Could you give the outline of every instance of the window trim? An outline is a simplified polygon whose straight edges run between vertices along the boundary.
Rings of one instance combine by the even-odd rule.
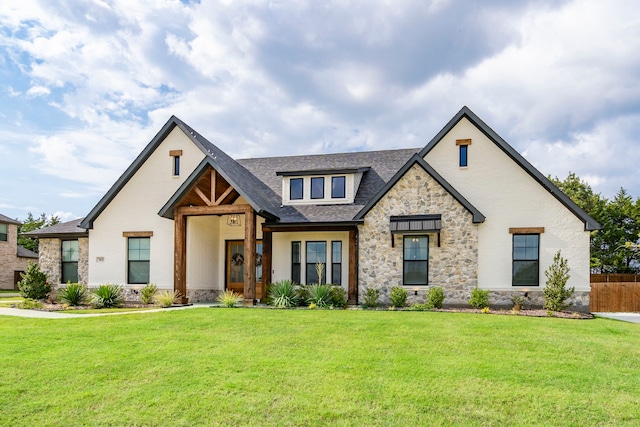
[[[301,271],[302,259],[301,245],[301,241],[291,241],[291,280],[296,283],[300,284],[302,281]],[[298,258],[297,263],[294,257],[295,251],[294,253],[294,248],[297,244],[298,250]],[[297,265],[297,274],[295,268]],[[296,281],[296,276],[298,277]]]
[[[325,257],[322,282],[326,285],[327,269],[327,241],[315,240],[305,241],[305,283],[308,285],[312,283],[308,283],[309,279],[307,272],[310,265],[314,265],[314,270],[316,262],[310,263],[308,259],[308,249],[310,243],[324,243],[324,259]],[[320,282],[320,278],[319,279]]]
[[[342,240],[332,240],[331,243],[331,283],[335,285],[342,285]],[[334,251],[334,244],[339,244],[339,256],[340,254],[339,262],[334,262],[334,255],[336,251]],[[334,280],[333,268],[338,265],[339,269],[338,280]]]
[[[68,240],[62,240],[61,243],[61,256],[60,254],[61,266],[60,277],[61,283],[67,283],[68,281],[75,283],[79,281],[78,271],[79,263],[79,239],[70,239]],[[76,255],[78,259],[75,261],[64,261],[64,242],[76,242],[77,255]],[[76,281],[71,281],[69,278],[65,277],[64,270],[65,272],[65,265],[71,265],[75,263],[75,271]]]
[[[428,235],[424,234],[418,234],[414,235],[403,235],[402,256],[403,273],[402,280],[403,286],[410,287],[424,286],[428,286],[429,282],[429,253],[430,239]],[[426,238],[427,244],[427,255],[425,260],[409,260],[405,259],[405,253],[406,245],[405,240],[413,238]],[[405,282],[406,278],[406,262],[421,262],[419,263],[426,262],[426,283],[418,284],[408,284]]]
[[[311,177],[310,180],[310,196],[311,200],[325,199],[324,193],[325,195],[325,177]],[[314,180],[321,180],[322,184],[321,189],[321,195],[319,196],[316,194],[314,197]]]
[[[302,178],[291,178],[289,181],[289,200],[304,200],[304,179]],[[293,195],[293,191],[292,186],[295,180],[295,182],[300,182],[301,184],[301,190],[300,197],[298,198],[294,198]]]
[[[151,247],[151,237],[127,237],[127,284],[145,284],[150,283],[150,269]],[[145,239],[149,241],[149,259],[145,260],[131,260],[129,255],[130,249],[130,244],[132,239],[136,239],[141,240]],[[147,263],[147,281],[132,281],[131,274],[131,262],[136,263]]]
[[[466,145],[460,145],[459,148],[459,167],[468,167],[468,146]]]
[[[4,232],[0,232],[0,242],[8,242],[9,227],[8,224],[0,224],[0,228],[4,226]]]
[[[334,199],[346,199],[346,176],[342,175],[340,176],[332,176],[331,179],[331,198]],[[334,193],[334,183],[337,179],[341,179],[342,181],[342,196],[335,196]]]
[[[540,233],[512,233],[512,278],[511,285],[514,287],[539,287],[540,285]],[[515,240],[517,236],[537,236],[537,252],[535,260],[521,259],[515,259]],[[535,261],[537,266],[536,271],[536,284],[515,284],[515,263],[523,261]]]

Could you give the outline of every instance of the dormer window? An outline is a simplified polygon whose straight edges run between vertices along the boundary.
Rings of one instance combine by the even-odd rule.
[[[304,181],[303,178],[293,178],[289,180],[290,184],[290,200],[302,200],[304,195],[303,186]]]
[[[335,176],[331,178],[331,197],[334,199],[338,199],[345,198],[345,194],[346,178],[345,176]]]
[[[369,170],[369,166],[349,169],[320,169],[296,171],[276,172],[277,176],[282,176],[282,205],[311,205],[344,204],[354,203],[355,198],[364,173]]]
[[[324,199],[324,181],[325,183],[324,177],[312,177],[311,180],[311,199]]]

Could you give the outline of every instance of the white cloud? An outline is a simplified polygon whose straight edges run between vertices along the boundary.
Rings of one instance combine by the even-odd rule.
[[[63,125],[37,127],[37,111],[19,119],[21,109],[11,119],[20,127],[11,143],[28,146],[38,171],[70,182],[58,192],[70,204],[80,194],[99,194],[107,189],[173,113],[232,155],[241,157],[423,146],[463,104],[470,107],[544,172],[564,176],[571,169],[605,193],[622,184],[640,196],[633,163],[636,128],[631,126],[640,96],[640,20],[635,5],[625,1],[512,2],[474,6],[454,1],[350,2],[205,2],[189,5],[173,0],[68,1],[63,4],[41,0],[23,0],[0,10],[0,44],[30,86],[7,82],[7,94],[14,101],[40,102],[70,119]],[[606,170],[606,163],[624,152],[617,171]]]
[[[49,88],[43,86],[35,85],[37,86],[33,86],[25,93],[29,96],[35,97],[38,96],[45,96],[50,94],[51,92]]]

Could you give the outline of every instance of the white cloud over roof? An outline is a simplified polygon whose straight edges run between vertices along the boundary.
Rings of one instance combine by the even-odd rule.
[[[608,197],[622,186],[639,196],[637,137],[640,120],[640,12],[633,2],[584,0],[557,2],[485,2],[474,4],[465,1],[323,2],[278,1],[186,2],[171,0],[60,1],[24,0],[0,9],[0,99],[0,150],[9,165],[0,172],[0,183],[6,190],[0,203],[16,207],[6,214],[24,218],[27,208],[84,216],[173,113],[235,157],[317,153],[425,145],[461,106],[467,105],[543,172],[563,177],[572,170]]]

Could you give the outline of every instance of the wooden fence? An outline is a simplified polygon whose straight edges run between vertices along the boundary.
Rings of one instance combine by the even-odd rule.
[[[640,282],[592,282],[590,296],[590,312],[636,312],[640,311]]]
[[[617,283],[622,282],[640,282],[640,275],[636,274],[591,274],[590,281],[592,283],[603,283],[607,282],[608,283],[613,282]]]

